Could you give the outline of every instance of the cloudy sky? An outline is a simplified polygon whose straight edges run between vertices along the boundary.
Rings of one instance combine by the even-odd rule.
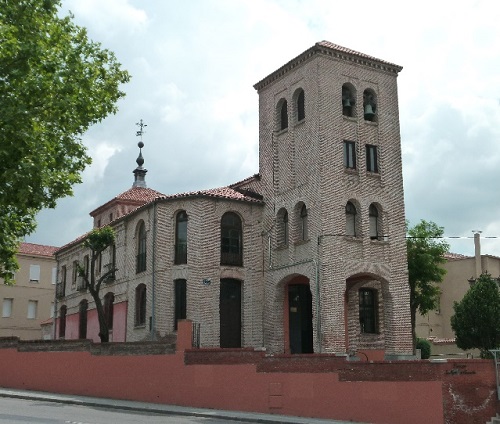
[[[72,11],[78,24],[87,28],[92,39],[115,52],[119,60],[133,77],[124,88],[128,96],[119,103],[119,112],[94,127],[83,137],[94,162],[85,172],[83,184],[75,187],[74,197],[60,200],[57,208],[40,213],[38,230],[25,241],[60,246],[92,228],[90,211],[131,187],[138,150],[135,124],[142,118],[147,125],[143,148],[148,186],[166,194],[224,186],[258,172],[258,96],[252,85],[318,41],[325,40],[404,66],[398,78],[406,212],[411,225],[422,219],[431,220],[444,227],[449,240],[454,252],[473,255],[472,230],[482,230],[482,253],[500,255],[500,30],[498,23],[500,7],[496,2],[479,0],[402,2],[398,0],[357,1],[319,0],[63,0],[63,12]]]

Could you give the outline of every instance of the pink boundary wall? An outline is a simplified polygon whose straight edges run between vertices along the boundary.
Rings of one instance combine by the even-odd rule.
[[[429,364],[426,360],[396,363],[352,363],[340,362],[345,372],[357,377],[349,382],[340,372],[310,369],[311,361],[317,364],[327,364],[329,360],[302,355],[288,358],[265,358],[263,353],[244,349],[238,352],[218,349],[196,350],[191,348],[191,321],[181,321],[179,325],[176,354],[164,355],[118,356],[93,355],[89,352],[50,352],[46,351],[22,352],[12,348],[0,348],[0,387],[22,389],[188,406],[280,414],[386,424],[457,423],[485,423],[496,411],[496,392],[488,389],[496,385],[492,361],[469,360],[467,371],[452,364]],[[417,368],[420,363],[431,380],[417,381],[422,376],[416,375],[405,381],[389,381],[398,378],[393,371]],[[245,357],[251,362],[256,356],[267,362],[262,371],[256,363],[245,363]],[[466,397],[467,391],[480,394],[479,398]],[[459,375],[453,375],[448,369],[458,369]],[[432,381],[432,373],[442,377]],[[230,355],[221,360],[220,352]],[[484,387],[478,387],[479,381],[486,382]]]

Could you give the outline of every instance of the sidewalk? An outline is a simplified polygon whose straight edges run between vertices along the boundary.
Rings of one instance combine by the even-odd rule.
[[[151,412],[160,414],[192,416],[210,418],[218,418],[232,420],[247,421],[253,423],[276,424],[356,424],[351,421],[342,421],[297,417],[280,415],[234,411],[218,410],[149,403],[80,396],[55,394],[43,392],[30,391],[0,388],[0,397],[8,397],[32,400],[39,400],[60,403],[125,410]]]

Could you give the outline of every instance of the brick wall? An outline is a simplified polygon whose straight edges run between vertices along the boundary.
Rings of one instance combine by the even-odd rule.
[[[497,412],[496,383],[493,362],[484,360],[451,360],[445,363],[431,363],[426,361],[376,362],[352,362],[334,355],[273,355],[251,349],[189,349],[191,321],[182,321],[179,326],[178,340],[180,344],[174,354],[172,341],[161,343],[145,342],[96,345],[86,341],[50,341],[24,342],[0,339],[0,387],[22,389],[199,407],[270,413],[383,424],[418,424],[423,423],[442,424],[484,424]],[[138,386],[137,381],[146,382]]]

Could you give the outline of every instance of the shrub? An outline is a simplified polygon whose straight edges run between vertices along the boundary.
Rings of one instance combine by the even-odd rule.
[[[418,338],[416,344],[416,348],[421,350],[421,359],[427,359],[430,357],[431,353],[431,343],[427,340]]]

